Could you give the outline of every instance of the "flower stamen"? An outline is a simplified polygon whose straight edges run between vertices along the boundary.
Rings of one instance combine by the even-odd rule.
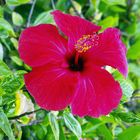
[[[98,34],[94,33],[91,35],[84,35],[76,42],[75,47],[76,51],[80,53],[81,53],[85,52],[94,46],[97,46],[98,44],[99,37]]]

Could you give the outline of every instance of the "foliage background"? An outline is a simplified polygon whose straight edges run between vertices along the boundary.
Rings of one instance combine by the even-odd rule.
[[[140,140],[140,1],[138,0],[64,0],[12,0],[0,0],[0,140],[74,140],[80,140],[81,137],[84,140]],[[91,117],[80,118],[71,114],[69,108],[59,112],[50,112],[40,109],[35,103],[33,99],[29,94],[24,85],[23,75],[25,72],[30,70],[30,67],[23,63],[19,56],[17,51],[18,47],[18,39],[22,30],[28,26],[37,25],[43,23],[54,23],[50,13],[53,9],[58,9],[64,12],[83,17],[103,27],[103,30],[108,27],[118,27],[122,32],[122,38],[127,47],[128,51],[127,55],[129,66],[129,74],[127,79],[125,79],[116,71],[109,68],[108,69],[121,84],[123,91],[123,97],[120,104],[117,109],[112,112],[107,116],[103,116],[99,118],[89,118]]]

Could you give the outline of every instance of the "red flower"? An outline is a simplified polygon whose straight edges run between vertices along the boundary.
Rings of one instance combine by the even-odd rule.
[[[20,37],[19,44],[19,50],[20,56],[24,61],[27,64],[32,67],[32,71],[25,75],[25,83],[27,88],[31,94],[35,99],[38,105],[45,109],[50,110],[61,110],[70,105],[72,109],[73,114],[81,116],[85,116],[86,115],[90,116],[97,117],[108,114],[112,109],[116,108],[119,103],[122,96],[122,91],[118,82],[114,80],[111,74],[107,72],[103,67],[107,65],[117,69],[125,76],[127,75],[127,68],[126,51],[125,47],[120,38],[120,31],[115,28],[107,28],[104,32],[99,34],[97,32],[102,28],[90,22],[79,17],[68,15],[56,10],[52,14],[56,23],[58,27],[50,24],[44,24],[33,27],[29,27],[23,31]],[[64,38],[59,32],[59,30],[68,37],[68,39]]]

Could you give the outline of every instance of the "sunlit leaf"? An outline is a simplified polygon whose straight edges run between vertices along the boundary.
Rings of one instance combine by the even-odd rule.
[[[12,73],[8,66],[2,61],[0,59],[0,76],[7,75]]]
[[[140,138],[140,126],[132,126],[130,127],[125,130],[120,134],[118,136],[118,140],[139,140]]]
[[[45,12],[44,12],[39,15],[34,22],[34,26],[35,25],[46,23],[49,24],[53,24],[54,22],[53,18],[51,14],[52,10],[49,11]]]
[[[12,13],[12,18],[13,24],[17,26],[21,26],[23,23],[24,22],[22,16],[19,14],[15,12]]]
[[[132,45],[128,51],[127,56],[129,59],[133,59],[134,60],[140,58],[140,41],[139,40],[137,41]]]
[[[125,0],[101,0],[103,1],[109,5],[121,5],[125,6],[126,4]]]
[[[82,131],[81,127],[79,123],[74,117],[71,113],[69,113],[65,112],[63,115],[66,126],[79,138],[81,138],[82,132]]]
[[[11,74],[1,78],[0,81],[0,88],[4,90],[3,91],[4,96],[9,96],[7,95],[11,96],[22,87],[23,87],[24,83],[23,79],[23,75],[18,73],[13,73],[15,74]]]
[[[140,66],[135,64],[136,63],[130,63],[129,66],[129,72],[131,72],[137,76],[140,77]]]
[[[27,3],[31,1],[32,0],[6,0],[8,5],[18,5]]]
[[[59,129],[59,125],[56,118],[54,114],[50,112],[48,115],[50,124],[54,135],[55,136],[55,140],[59,140],[59,132],[60,134]]]
[[[119,20],[118,16],[112,17],[113,16],[109,16],[104,19],[100,21],[99,20],[99,25],[102,26],[102,29],[105,29],[109,27],[113,27],[118,26],[118,22]]]
[[[123,92],[123,95],[122,102],[126,102],[126,101],[130,100],[130,99],[132,95],[134,90],[129,80],[124,78],[118,71],[115,71],[113,74],[114,78],[119,82]]]
[[[0,109],[0,127],[4,133],[8,136],[10,140],[15,140],[12,130],[6,115],[5,114],[1,108]]]
[[[5,19],[1,18],[0,19],[0,31],[3,31],[4,34],[0,33],[0,37],[3,37],[4,35],[4,37],[8,35],[12,36],[16,36],[14,31],[12,27]]]
[[[124,101],[128,101],[130,99],[132,95],[134,90],[131,84],[128,80],[122,79],[120,79],[119,82],[121,86],[123,93],[123,99]]]
[[[18,40],[14,38],[12,38],[10,39],[16,49],[18,48]]]
[[[16,63],[18,66],[22,66],[23,65],[23,61],[17,56],[11,56],[11,58],[15,64]]]

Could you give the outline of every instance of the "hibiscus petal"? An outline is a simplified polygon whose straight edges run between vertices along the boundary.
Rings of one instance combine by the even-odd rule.
[[[95,64],[101,66],[105,66],[107,65],[112,66],[112,67],[117,69],[126,77],[128,73],[128,68],[126,56],[126,48],[124,44],[122,42],[120,38],[120,31],[118,29],[114,28],[107,28],[103,33],[99,34],[99,42],[98,46],[94,47],[90,50],[88,51],[86,55],[88,58],[88,60],[90,60]]]
[[[71,101],[75,92],[75,90],[77,83],[77,81],[78,79],[76,74],[71,72],[63,69],[54,67],[52,65],[48,65],[46,66],[45,66],[33,68],[32,72],[29,73],[24,76],[25,80],[25,83],[26,87],[30,93],[34,98],[38,105],[43,108],[49,110],[59,110],[63,109],[70,104]]]
[[[79,38],[83,36],[81,35],[92,34],[94,32],[100,31],[101,27],[94,24],[88,21],[77,16],[72,16],[68,14],[65,14],[59,11],[60,10],[55,10],[52,14],[54,17],[54,19],[57,25],[63,33],[67,36],[68,36],[69,39],[68,44],[69,42],[69,47],[72,47],[73,48],[75,43],[76,43]]]
[[[37,66],[45,64],[48,62],[53,61],[61,61],[63,58],[66,51],[66,45],[67,41],[61,36],[59,34],[57,29],[54,25],[46,24],[41,24],[43,25],[33,26],[35,27],[30,27],[24,30],[21,35],[19,41],[19,52],[20,56],[24,61],[27,64],[31,66]]]
[[[92,69],[87,71],[85,75],[84,73],[82,77],[81,75],[81,80],[79,80],[79,84],[75,95],[71,105],[73,114],[81,116],[81,117],[86,116],[98,117],[102,115],[106,115],[118,106],[119,103],[122,96],[122,91],[118,82],[115,81],[111,74],[109,74],[106,70],[98,68],[94,68]]]

